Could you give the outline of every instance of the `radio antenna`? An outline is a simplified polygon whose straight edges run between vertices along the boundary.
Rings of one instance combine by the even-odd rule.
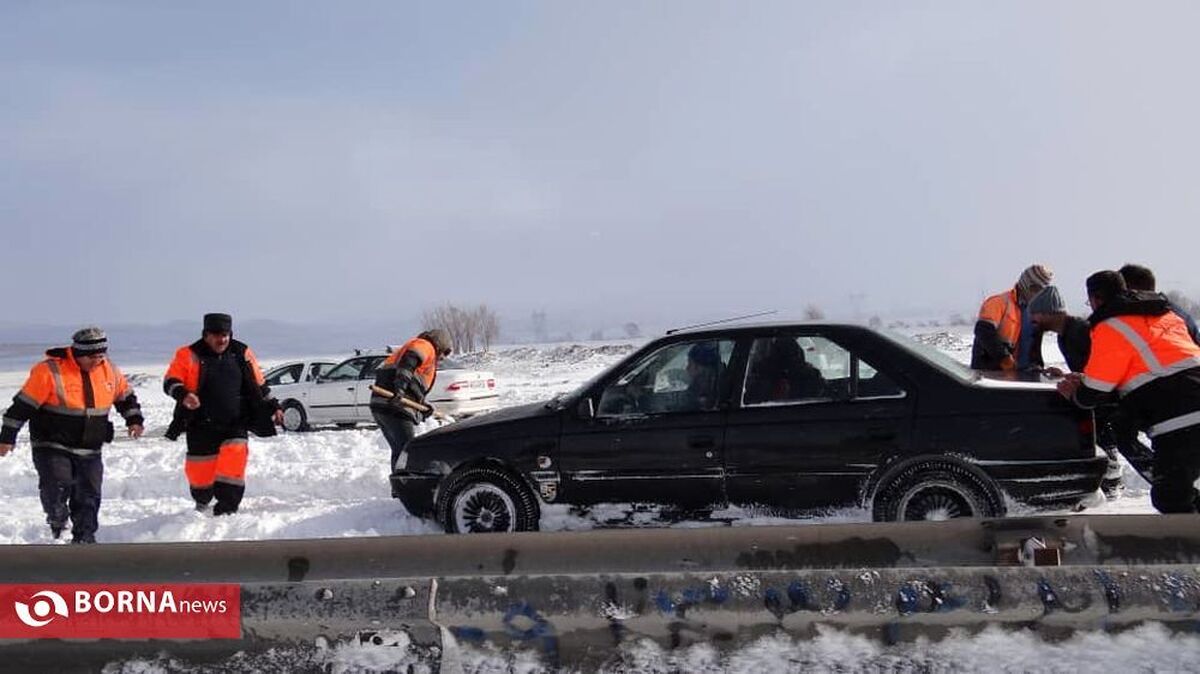
[[[681,331],[743,320],[769,315],[777,313],[777,310],[769,310],[750,314],[707,322],[675,328],[667,330],[665,334],[668,335]]]

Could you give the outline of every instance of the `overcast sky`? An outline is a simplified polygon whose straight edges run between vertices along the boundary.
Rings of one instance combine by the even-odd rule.
[[[3,321],[77,324],[86,321],[155,322],[224,310],[243,318],[347,322],[390,313],[412,318],[434,303],[485,303],[518,320],[534,310],[597,321],[679,321],[761,309],[794,313],[815,302],[832,315],[974,312],[983,295],[1010,286],[1024,265],[1049,263],[1077,312],[1086,274],[1134,260],[1156,268],[1162,286],[1199,294],[1200,39],[1200,2],[630,2],[76,3],[9,0],[0,5],[0,236]]]

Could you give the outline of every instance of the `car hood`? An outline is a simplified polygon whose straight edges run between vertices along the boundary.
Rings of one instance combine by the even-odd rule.
[[[528,404],[504,408],[491,412],[471,417],[425,433],[422,437],[433,439],[445,437],[459,433],[477,431],[498,431],[508,426],[516,426],[524,422],[556,416],[560,413],[559,409],[546,406],[545,402],[537,402]]]

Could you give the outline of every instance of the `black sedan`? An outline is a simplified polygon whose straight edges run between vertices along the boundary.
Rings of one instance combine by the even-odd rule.
[[[1098,489],[1107,461],[1096,453],[1092,415],[1062,401],[1049,384],[991,379],[914,340],[856,325],[800,322],[675,332],[650,342],[575,391],[543,403],[510,408],[431,431],[411,441],[392,474],[393,492],[413,514],[435,517],[450,532],[516,531],[537,529],[541,504],[654,503],[691,512],[731,504],[762,506],[792,512],[859,505],[871,507],[876,521],[1002,516],[1008,499],[1033,505],[1072,505]]]

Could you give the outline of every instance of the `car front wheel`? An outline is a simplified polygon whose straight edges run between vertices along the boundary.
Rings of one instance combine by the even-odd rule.
[[[533,531],[538,530],[539,510],[535,495],[520,480],[507,471],[492,466],[482,466],[466,470],[449,478],[439,491],[437,517],[448,533],[475,533]]]
[[[920,461],[905,467],[886,479],[877,492],[873,502],[873,520],[878,521],[939,521],[962,517],[986,518],[1003,516],[1004,512],[1003,498],[989,480],[964,467],[951,463]]]
[[[288,400],[282,405],[283,415],[283,426],[285,430],[292,432],[296,432],[308,430],[308,426],[306,413],[302,405],[298,402],[294,400]]]

